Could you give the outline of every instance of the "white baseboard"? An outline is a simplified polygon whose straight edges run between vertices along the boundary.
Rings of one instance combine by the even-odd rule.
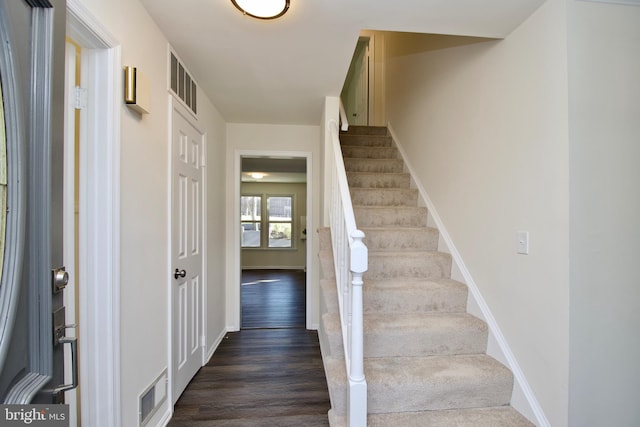
[[[166,427],[171,420],[173,414],[173,410],[170,406],[165,413],[162,416],[157,425],[159,426]]]
[[[452,273],[453,278],[466,284],[470,292],[469,296],[468,309],[470,313],[483,319],[488,325],[490,337],[487,347],[487,353],[509,367],[514,376],[514,389],[511,401],[513,407],[520,412],[539,427],[550,427],[550,424],[534,394],[525,376],[481,293],[454,244],[425,189],[421,182],[416,179],[416,174],[390,123],[388,129],[394,143],[400,153],[424,204],[427,208],[429,213],[429,223],[434,225],[440,233],[440,242],[438,250],[449,253],[453,260]]]
[[[216,350],[228,332],[225,328],[214,341],[207,351],[206,360],[204,364],[208,363]]]

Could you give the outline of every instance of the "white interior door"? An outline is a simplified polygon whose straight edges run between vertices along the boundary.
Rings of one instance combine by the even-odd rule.
[[[201,366],[201,337],[202,264],[202,171],[204,147],[204,135],[189,121],[190,115],[175,102],[172,111],[172,292],[172,395],[174,404],[192,378]]]
[[[361,38],[356,47],[354,54],[341,96],[346,111],[350,125],[369,125],[369,76],[370,68],[369,39]]]
[[[355,69],[353,86],[354,96],[354,104],[355,110],[353,114],[353,125],[368,125],[368,112],[369,100],[368,96],[369,92],[369,51],[368,42],[360,42],[358,46],[359,48],[359,54]]]

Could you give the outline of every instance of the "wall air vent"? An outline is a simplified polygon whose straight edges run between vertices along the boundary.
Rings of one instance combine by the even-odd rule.
[[[138,426],[145,427],[150,423],[158,410],[167,399],[167,386],[168,378],[167,371],[166,369],[145,389],[139,397],[138,409],[139,411],[139,422]]]
[[[178,98],[195,114],[197,114],[197,86],[190,74],[174,53],[170,51],[170,84],[169,86],[172,93]]]

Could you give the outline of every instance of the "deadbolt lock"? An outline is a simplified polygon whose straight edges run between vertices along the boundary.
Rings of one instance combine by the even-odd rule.
[[[66,271],[64,266],[52,270],[52,278],[53,292],[56,293],[61,292],[67,285],[69,281],[69,275]]]

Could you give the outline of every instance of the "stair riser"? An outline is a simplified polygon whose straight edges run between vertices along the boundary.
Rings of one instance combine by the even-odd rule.
[[[362,207],[354,206],[354,212],[356,219],[357,226],[362,228],[371,227],[421,227],[427,225],[427,216],[428,212],[426,208],[418,207],[388,207],[384,208]]]
[[[393,251],[414,250],[433,251],[437,250],[439,235],[437,230],[429,228],[403,230],[399,229],[382,230],[362,228],[366,236],[364,242],[370,251]]]
[[[439,294],[435,294],[429,291],[396,290],[392,291],[383,291],[371,290],[366,293],[363,299],[365,306],[365,312],[384,313],[392,313],[403,312],[407,313],[416,312],[463,312],[466,310],[467,292],[462,291],[458,292],[453,291]]]
[[[404,172],[404,165],[402,160],[390,159],[356,159],[344,158],[345,170],[348,172],[360,172],[383,173],[400,173]]]
[[[368,394],[368,413],[404,412],[501,406],[509,404],[513,385],[513,376],[505,367],[494,361],[490,363],[483,362],[457,363],[455,359],[466,356],[453,356],[454,361],[445,360],[449,357],[439,357],[427,358],[435,361],[419,366],[411,366],[410,358],[398,358],[393,362],[404,364],[400,378],[406,380],[401,384],[393,377],[398,369],[385,364],[386,359],[365,359],[365,372],[367,372]]]
[[[454,426],[479,427],[535,427],[532,423],[512,408],[513,407],[474,408],[445,411],[425,411],[421,412],[382,414],[372,414],[368,416],[366,424],[370,427],[384,427],[391,426],[414,427],[450,427]],[[346,416],[340,416],[330,411],[329,416],[331,427],[346,427]]]
[[[505,406],[509,404],[513,385],[513,376],[505,367],[494,361],[490,363],[480,362],[478,367],[471,364],[457,364],[439,366],[435,363],[416,368],[409,365],[401,376],[405,381],[399,384],[394,377],[395,367],[383,366],[388,359],[375,359],[365,359],[365,371],[367,375],[368,399],[368,414],[399,412],[410,412]],[[332,402],[332,408],[338,415],[346,413],[347,395],[347,382],[343,364],[338,358],[327,362],[327,380]],[[400,363],[410,364],[411,358],[400,358]],[[432,357],[433,361],[445,358]]]
[[[393,145],[391,136],[375,135],[352,135],[344,134],[340,136],[340,141],[341,145],[346,146],[374,147],[392,147]]]
[[[453,316],[453,319],[425,319],[422,325],[410,324],[401,329],[402,325],[391,321],[386,326],[378,321],[369,321],[365,313],[364,334],[364,357],[368,358],[389,357],[413,357],[484,353],[486,349],[487,337],[487,328],[484,322],[461,315]],[[344,354],[343,342],[339,324],[339,314],[330,315],[323,315],[323,321],[328,334],[331,355],[336,357]],[[374,317],[380,313],[371,313]]]
[[[402,331],[383,333],[365,333],[365,339],[364,351],[365,357],[406,357],[444,355],[471,354],[481,353],[486,351],[487,336],[486,331],[468,328],[463,330],[429,330],[426,325],[424,330],[408,332]]]
[[[355,188],[351,190],[351,196],[353,205],[358,206],[405,206],[412,207],[417,206],[417,199],[418,193],[416,189],[361,189]]]
[[[386,127],[382,126],[370,126],[354,125],[350,125],[347,132],[340,132],[340,135],[376,135],[381,136],[388,135],[388,131]]]
[[[347,177],[350,188],[409,188],[410,184],[410,175],[402,173],[377,174],[363,173],[347,173]]]
[[[376,159],[398,159],[398,152],[396,148],[392,147],[380,147],[358,146],[354,146],[342,145],[342,151],[344,158]]]
[[[387,255],[383,253],[369,253],[369,259],[368,270],[364,275],[365,280],[382,280],[415,278],[435,280],[449,277],[451,270],[451,257],[447,254],[436,252],[427,252],[416,255],[410,254],[396,255]]]
[[[468,291],[465,285],[453,286],[432,286],[402,287],[387,289],[373,286],[367,281],[364,285],[363,300],[363,307],[364,313],[428,313],[432,312],[449,313],[461,313],[466,311]],[[331,314],[338,313],[337,287],[334,281],[323,280],[322,291],[327,312]]]

